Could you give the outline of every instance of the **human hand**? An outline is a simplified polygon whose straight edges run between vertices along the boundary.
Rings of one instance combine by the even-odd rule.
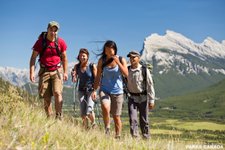
[[[154,107],[154,103],[150,103],[148,104],[149,106],[149,110],[153,109]]]
[[[91,95],[92,100],[95,101],[96,99],[96,95],[97,95],[95,90],[94,90]]]
[[[113,55],[115,56],[112,56],[112,58],[118,65],[120,62],[119,57],[117,55]]]
[[[65,73],[63,75],[63,80],[66,81],[68,80],[68,75],[69,74]]]
[[[73,69],[71,72],[72,80],[72,82],[76,82],[77,80],[76,73]]]
[[[35,77],[33,72],[31,72],[30,75],[30,81],[34,83],[35,81]]]

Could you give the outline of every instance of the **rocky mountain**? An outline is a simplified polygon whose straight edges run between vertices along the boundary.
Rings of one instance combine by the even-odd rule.
[[[169,96],[182,94],[186,92],[194,91],[205,87],[215,83],[225,78],[225,40],[220,43],[213,39],[209,37],[205,39],[202,43],[196,43],[182,35],[182,34],[167,30],[165,35],[162,36],[155,33],[151,35],[145,39],[141,58],[144,60],[153,64],[153,71],[157,95],[161,97],[165,97]]]
[[[1,77],[5,80],[10,82],[12,84],[17,86],[21,86],[28,82],[29,82],[29,73],[28,69],[21,69],[10,67],[0,67],[0,77]]]

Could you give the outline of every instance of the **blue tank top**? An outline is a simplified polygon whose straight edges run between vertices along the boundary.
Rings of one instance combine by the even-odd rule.
[[[94,68],[91,67],[91,64],[89,64],[88,67],[87,67],[85,72],[81,72],[80,66],[77,70],[79,81],[79,85],[78,89],[79,91],[83,91],[87,90],[84,88],[91,87],[93,85],[94,79],[93,75],[92,74],[92,70],[90,70]]]
[[[118,66],[118,65],[113,68],[111,68],[107,67],[107,66],[103,68],[103,73],[102,77],[101,82],[100,90],[109,94],[123,94],[123,84],[122,75]]]

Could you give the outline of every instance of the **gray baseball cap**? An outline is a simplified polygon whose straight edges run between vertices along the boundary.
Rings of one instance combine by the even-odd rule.
[[[55,21],[52,21],[48,23],[48,28],[51,27],[55,26],[56,27],[59,29],[60,28],[59,23]]]
[[[140,53],[134,50],[133,50],[129,52],[127,56],[127,57],[136,56],[140,57]]]

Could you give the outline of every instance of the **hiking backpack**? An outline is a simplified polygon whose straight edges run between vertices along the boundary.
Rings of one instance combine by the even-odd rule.
[[[151,74],[153,70],[153,68],[152,64],[145,62],[147,61],[141,60],[139,63],[150,71]]]

